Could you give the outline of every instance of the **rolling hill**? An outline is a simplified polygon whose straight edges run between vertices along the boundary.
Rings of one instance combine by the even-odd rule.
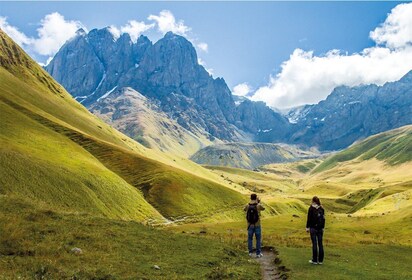
[[[177,167],[182,161],[169,158],[146,148],[112,128],[94,116],[78,103],[38,65],[33,61],[1,31],[0,54],[0,95],[2,118],[0,134],[1,148],[1,194],[28,197],[36,201],[49,204],[59,210],[87,212],[114,218],[137,220],[162,219],[162,215],[168,218],[200,214],[221,206],[213,198],[216,193],[225,198],[224,202],[229,207],[243,203],[244,199],[242,195],[218,183],[217,176],[210,175],[210,180],[205,179],[208,170],[197,171],[199,167],[193,168],[192,172],[187,172],[194,164],[188,164],[185,171]],[[199,176],[194,175],[195,171]]]
[[[300,159],[311,158],[317,157],[321,154],[314,150],[303,150],[295,146],[283,144],[259,143],[227,143],[208,146],[196,152],[190,159],[200,164],[250,169],[254,169],[262,165],[273,163],[278,163],[296,161]]]

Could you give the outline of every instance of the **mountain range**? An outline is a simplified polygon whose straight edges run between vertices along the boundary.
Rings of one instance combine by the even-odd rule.
[[[189,156],[205,146],[227,142],[254,142],[287,143],[310,147],[315,147],[322,151],[339,150],[349,146],[356,141],[377,133],[412,123],[412,72],[407,73],[401,80],[381,86],[373,85],[365,85],[354,87],[338,87],[324,100],[317,104],[291,109],[285,115],[261,102],[256,102],[245,99],[239,101],[235,99],[223,78],[213,78],[198,61],[197,53],[191,42],[182,36],[167,32],[163,38],[154,43],[142,34],[135,43],[126,32],[118,38],[111,33],[109,28],[91,30],[88,34],[83,30],[79,30],[74,38],[65,43],[45,69],[80,102],[100,117],[107,120],[116,128],[149,147],[164,151],[179,153],[183,150],[185,155]],[[144,102],[130,102],[130,90],[136,91]],[[146,134],[141,131],[147,131],[150,126],[157,130]],[[159,122],[157,117],[148,117],[161,114],[164,121]]]

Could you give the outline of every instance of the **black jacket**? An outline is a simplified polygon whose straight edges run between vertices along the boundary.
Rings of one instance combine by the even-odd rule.
[[[318,219],[316,216],[317,212],[320,211],[324,219],[324,214],[325,212],[323,207],[321,205],[320,208],[318,210],[313,206],[311,205],[308,210],[306,228],[310,228],[323,229],[325,225],[324,221],[321,225],[318,225]]]

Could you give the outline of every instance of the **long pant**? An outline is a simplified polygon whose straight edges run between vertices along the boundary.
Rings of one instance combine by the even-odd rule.
[[[310,235],[312,243],[312,261],[315,262],[323,262],[324,257],[323,240],[323,229],[320,229],[310,228]]]
[[[261,252],[261,226],[258,226],[250,225],[248,229],[248,247],[249,253],[252,253],[253,251],[253,237],[255,234],[256,238],[256,253],[258,256]]]

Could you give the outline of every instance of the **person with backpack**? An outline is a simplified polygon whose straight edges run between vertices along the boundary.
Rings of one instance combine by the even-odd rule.
[[[310,233],[312,244],[312,258],[309,262],[312,264],[319,264],[319,265],[323,264],[324,257],[323,240],[323,235],[325,224],[325,213],[324,209],[321,205],[320,199],[316,195],[312,199],[311,205],[309,208],[307,218],[306,231]]]
[[[261,229],[260,216],[260,212],[266,209],[260,204],[260,200],[256,194],[251,194],[251,200],[248,205],[245,206],[244,211],[246,211],[246,216],[248,227],[247,226],[248,234],[248,244],[249,256],[253,256],[253,236],[256,235],[256,257],[260,258],[264,256],[261,252]]]

